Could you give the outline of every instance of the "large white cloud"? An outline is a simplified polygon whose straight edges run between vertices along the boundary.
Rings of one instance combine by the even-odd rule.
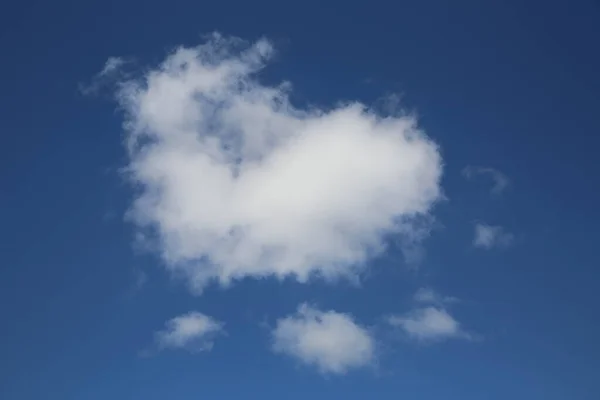
[[[272,333],[274,351],[291,356],[306,364],[316,366],[322,373],[329,373],[342,374],[351,369],[368,366],[375,360],[375,343],[373,338],[367,330],[356,323],[350,315],[333,311],[321,311],[303,303],[298,309],[296,314],[280,319]]]
[[[440,197],[441,158],[437,146],[417,126],[415,119],[409,116],[381,116],[358,102],[349,103],[330,109],[298,109],[288,99],[290,85],[268,86],[261,84],[256,75],[273,53],[272,45],[264,39],[248,46],[239,40],[214,35],[207,43],[195,48],[179,48],[140,79],[119,82],[118,100],[125,111],[129,161],[127,172],[138,190],[130,214],[139,227],[156,233],[163,258],[170,269],[188,277],[193,289],[200,291],[212,280],[225,284],[244,277],[291,276],[302,282],[313,276],[329,279],[355,276],[364,266],[365,261],[383,250],[386,237],[393,234],[411,244],[422,235],[422,226],[416,223],[429,215],[432,206]]]

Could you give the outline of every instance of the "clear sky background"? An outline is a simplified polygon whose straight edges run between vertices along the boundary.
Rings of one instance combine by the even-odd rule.
[[[5,399],[286,399],[596,399],[600,398],[600,315],[598,258],[600,109],[600,3],[592,1],[377,1],[361,2],[125,1],[64,1],[5,3],[0,14],[1,49],[0,144],[0,398]],[[227,134],[236,139],[267,129],[277,138],[297,135],[300,144],[287,152],[261,143],[255,153],[221,153],[227,168],[257,161],[259,174],[224,178],[198,161],[207,149],[188,137]],[[280,106],[260,97],[284,80],[293,84]],[[207,33],[222,32],[229,56],[221,57]],[[207,64],[223,67],[226,75],[207,78]],[[425,135],[397,141],[414,132],[406,123],[416,121]],[[193,109],[208,113],[208,123],[197,123]],[[271,105],[269,109],[241,109],[246,102]],[[140,147],[129,152],[124,143],[135,137]],[[141,129],[122,128],[127,116]],[[346,108],[352,101],[364,104],[364,111]],[[179,70],[181,58],[187,57],[188,70]],[[180,96],[192,87],[198,96]],[[173,64],[156,69],[169,56]],[[145,159],[144,148],[157,150]]]

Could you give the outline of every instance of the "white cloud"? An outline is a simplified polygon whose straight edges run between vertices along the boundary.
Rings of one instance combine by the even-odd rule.
[[[418,303],[417,307],[403,315],[394,315],[387,317],[387,321],[391,326],[401,330],[409,337],[423,342],[434,342],[449,339],[461,338],[464,339],[474,339],[473,335],[466,332],[462,329],[459,322],[447,311],[446,306],[459,301],[456,297],[444,296],[430,288],[425,287],[418,289],[413,298],[416,303]]]
[[[97,95],[107,82],[116,78],[122,73],[122,68],[127,62],[124,58],[118,57],[109,57],[101,71],[96,74],[90,82],[86,83],[82,83],[78,84],[80,92],[84,95]]]
[[[109,57],[105,63],[104,67],[101,71],[97,76],[100,77],[104,77],[113,73],[117,71],[125,64],[125,60],[123,58],[119,57]]]
[[[410,312],[409,314],[402,316],[392,316],[388,318],[388,323],[393,326],[402,330],[411,338],[421,341],[437,341],[455,338],[470,338],[470,336],[461,329],[459,322],[444,309],[439,307],[429,306],[430,307],[419,308]]]
[[[493,180],[494,184],[491,190],[492,194],[498,195],[501,193],[509,186],[510,182],[509,178],[504,174],[498,170],[493,168],[485,167],[468,166],[463,169],[463,175],[468,179],[472,179],[480,175],[485,175],[489,177]]]
[[[510,233],[506,232],[501,226],[494,226],[483,223],[475,223],[475,234],[473,244],[476,247],[486,249],[490,249],[496,247],[504,247],[508,246],[513,242],[514,236]]]
[[[443,296],[438,293],[432,289],[427,287],[423,287],[425,288],[421,288],[415,293],[414,298],[415,301],[421,303],[437,304],[439,305],[457,302],[458,300],[457,298],[448,296]]]
[[[425,231],[420,223],[430,217],[431,206],[441,197],[440,180],[443,164],[438,148],[418,127],[411,116],[381,116],[358,102],[344,104],[332,109],[299,109],[289,102],[290,85],[264,86],[255,77],[274,51],[267,40],[260,40],[249,47],[240,40],[214,35],[206,44],[193,48],[179,48],[141,79],[119,82],[118,100],[125,111],[129,154],[128,174],[138,191],[130,215],[140,228],[156,233],[160,250],[168,268],[189,278],[192,289],[199,293],[211,280],[226,285],[237,278],[274,276],[280,278],[291,276],[303,283],[314,276],[330,280],[341,277],[356,278],[369,258],[384,251],[386,236],[396,235],[413,249]]]
[[[375,343],[373,338],[365,328],[356,324],[350,315],[331,311],[323,312],[304,304],[298,307],[297,313],[279,320],[272,333],[273,339],[273,350],[278,353],[286,354],[299,360],[303,363],[316,366],[323,373],[343,374],[351,369],[368,366],[375,360]]]
[[[167,321],[165,330],[156,333],[156,339],[157,343],[160,348],[175,348],[186,349],[192,351],[208,351],[212,349],[215,336],[223,332],[223,324],[208,316],[198,312],[190,312]]]

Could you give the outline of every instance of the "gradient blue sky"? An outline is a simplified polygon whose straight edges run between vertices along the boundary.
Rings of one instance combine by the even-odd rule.
[[[598,296],[599,145],[600,71],[600,5],[593,1],[475,1],[327,2],[272,2],[126,1],[26,1],[4,6],[0,18],[2,93],[0,97],[0,211],[2,254],[0,266],[0,398],[5,399],[197,399],[201,398],[330,399],[598,399],[600,395],[600,303]],[[90,81],[110,56],[133,57],[141,68],[158,63],[176,46],[201,44],[201,35],[215,31],[253,41],[264,35],[274,43],[278,54],[261,75],[266,82],[292,81],[297,101],[326,106],[351,98],[372,106],[385,95],[399,94],[403,108],[419,113],[419,124],[439,146],[444,163],[441,186],[448,199],[431,209],[438,225],[422,243],[424,256],[417,268],[408,266],[396,246],[371,262],[358,287],[343,281],[333,284],[318,279],[305,283],[249,278],[226,288],[211,284],[201,296],[192,296],[185,284],[169,275],[156,254],[140,253],[134,246],[134,227],[123,220],[134,193],[117,171],[127,163],[121,116],[109,96],[83,96],[78,87]],[[378,345],[376,365],[332,375],[272,350],[271,328],[305,301],[321,309],[351,313],[356,323],[369,328]],[[449,338],[430,343],[412,340],[405,333],[384,327],[383,316],[411,312],[417,290],[425,287],[460,300],[444,306],[476,340]],[[225,323],[226,335],[218,335],[211,350],[192,353],[183,349],[160,349],[154,338],[170,319],[196,309]],[[484,222],[502,228],[512,239],[495,246],[474,246],[475,224]],[[501,193],[493,193],[494,174],[464,174],[467,165],[495,169],[511,182]]]

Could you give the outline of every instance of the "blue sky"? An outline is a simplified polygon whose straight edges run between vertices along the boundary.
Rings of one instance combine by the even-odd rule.
[[[107,399],[285,398],[526,399],[596,399],[600,394],[600,303],[597,298],[598,178],[600,56],[594,51],[600,38],[600,6],[591,1],[461,1],[298,3],[221,1],[213,4],[178,0],[167,2],[29,2],[7,7],[0,17],[2,93],[0,97],[0,211],[2,250],[0,269],[0,396],[4,399]]]

